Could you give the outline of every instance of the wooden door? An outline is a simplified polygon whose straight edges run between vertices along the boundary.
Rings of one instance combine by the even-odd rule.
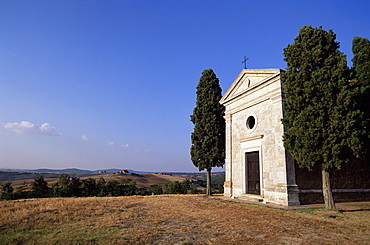
[[[246,166],[247,188],[247,193],[249,194],[253,194],[260,195],[260,183],[259,162],[259,152],[257,151],[255,152],[249,152],[245,153]]]

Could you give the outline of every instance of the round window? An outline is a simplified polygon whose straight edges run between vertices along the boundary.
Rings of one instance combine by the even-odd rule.
[[[248,129],[253,129],[255,127],[256,121],[254,116],[250,116],[247,118],[246,125]]]

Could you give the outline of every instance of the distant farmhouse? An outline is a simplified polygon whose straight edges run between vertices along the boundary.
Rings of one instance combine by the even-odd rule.
[[[119,170],[119,171],[112,173],[115,174],[122,175],[123,174],[127,174],[130,172],[127,170]]]
[[[269,203],[274,203],[288,206],[306,203],[314,203],[323,202],[321,186],[321,169],[310,171],[298,168],[289,152],[284,147],[282,139],[284,127],[281,121],[283,117],[283,103],[284,96],[280,76],[283,71],[279,69],[243,69],[219,102],[226,106],[225,116],[226,124],[226,168],[224,188],[224,196],[236,198],[242,198]],[[333,173],[332,184],[334,200],[362,200],[370,198],[370,170],[363,164],[354,162],[347,168]]]

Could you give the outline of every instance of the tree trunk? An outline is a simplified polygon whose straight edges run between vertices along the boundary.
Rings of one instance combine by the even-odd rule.
[[[207,169],[207,190],[206,194],[209,196],[210,196],[212,195],[211,190],[211,169]]]
[[[332,192],[330,184],[330,179],[329,172],[326,170],[322,170],[322,180],[323,196],[325,204],[326,209],[330,210],[335,209],[335,204],[333,199]]]

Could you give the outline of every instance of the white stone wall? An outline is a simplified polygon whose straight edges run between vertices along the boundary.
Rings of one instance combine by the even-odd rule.
[[[282,91],[280,79],[280,69],[246,69],[241,72],[224,96],[221,101],[226,107],[225,117],[226,121],[226,167],[225,196],[242,197],[253,197],[247,193],[247,182],[245,160],[245,152],[259,151],[260,169],[260,184],[261,194],[258,198],[266,202],[271,202],[286,205],[298,204],[298,192],[291,194],[290,188],[298,190],[295,184],[294,166],[292,161],[287,161],[287,157],[282,138],[284,128],[281,122],[283,116],[282,103]],[[256,124],[253,129],[248,129],[246,125],[247,118],[252,115],[256,120]]]

